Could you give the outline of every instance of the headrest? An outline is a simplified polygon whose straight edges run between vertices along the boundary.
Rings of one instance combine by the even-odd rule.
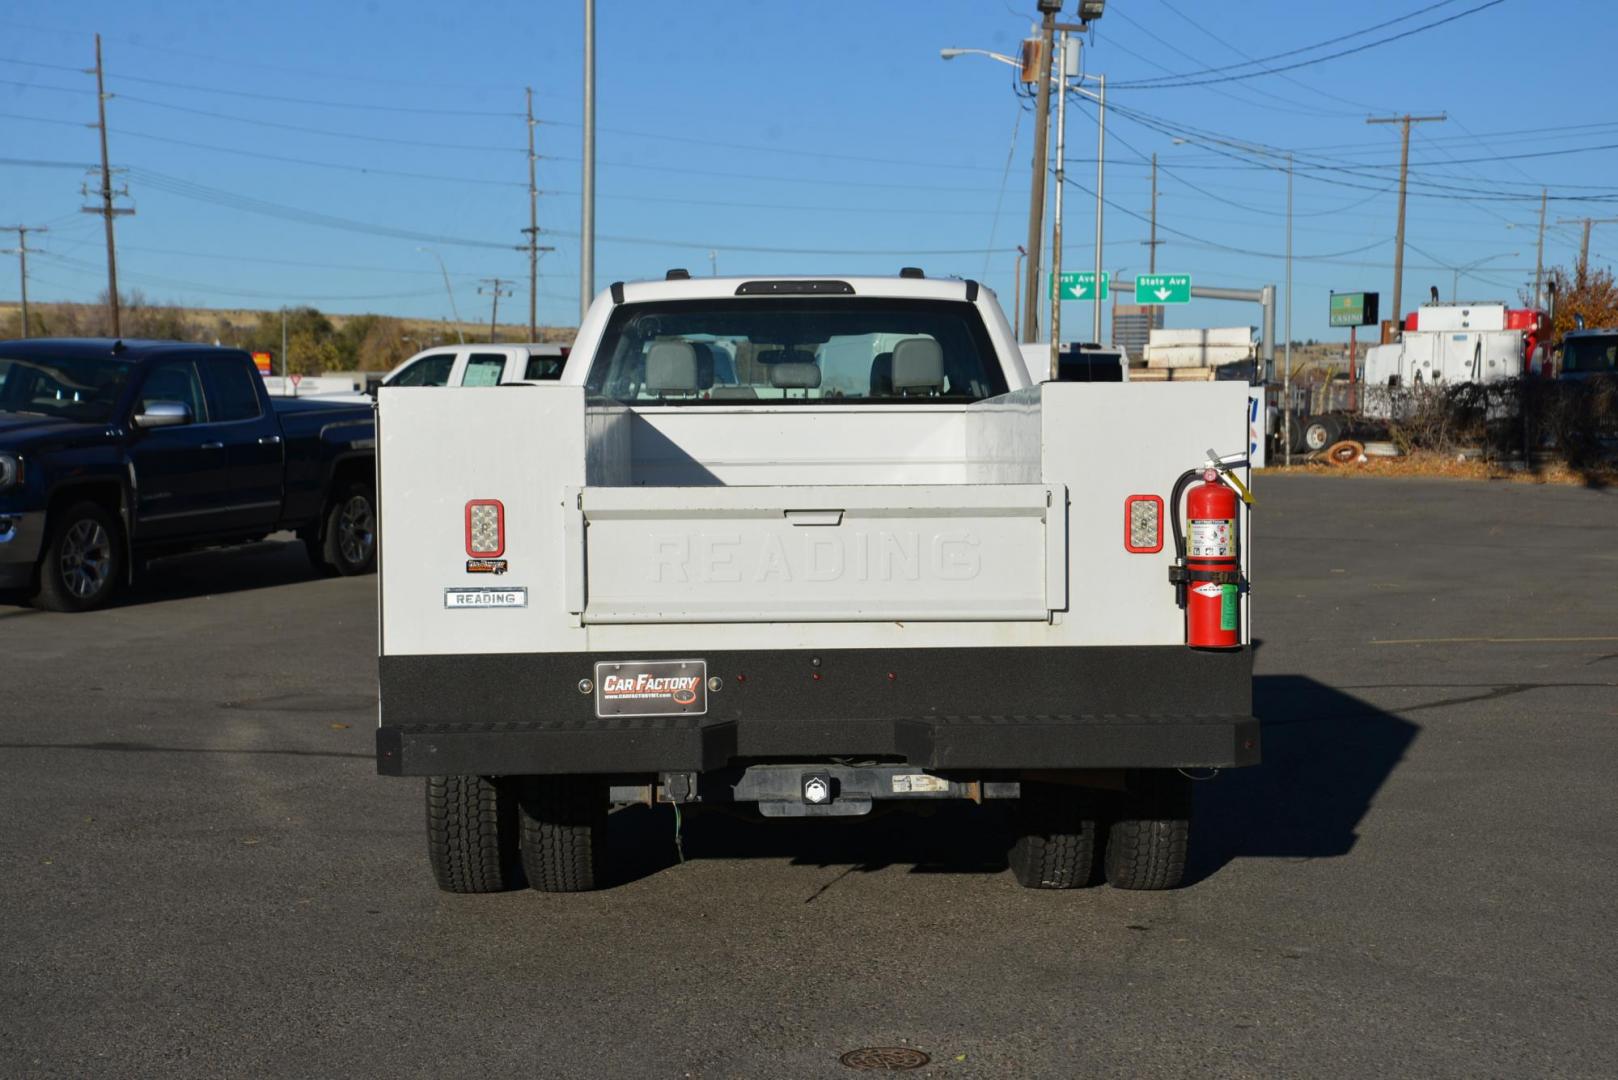
[[[942,391],[944,381],[942,351],[937,341],[930,338],[913,338],[900,341],[894,347],[892,359],[892,387],[894,392],[903,394],[908,391]]]
[[[696,351],[690,343],[666,341],[653,343],[647,354],[645,364],[645,389],[655,394],[695,392],[699,386],[698,360]]]
[[[887,397],[893,394],[892,372],[893,368],[893,353],[889,351],[874,356],[870,371],[870,386],[869,393],[871,397]]]
[[[768,367],[772,388],[787,388],[812,389],[820,387],[821,382],[821,372],[819,366],[811,362],[775,362]]]

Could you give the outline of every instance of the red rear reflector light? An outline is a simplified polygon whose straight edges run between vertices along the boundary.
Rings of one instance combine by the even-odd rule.
[[[1124,545],[1127,551],[1134,553],[1156,553],[1163,549],[1163,499],[1155,495],[1130,495],[1125,502]]]
[[[466,503],[465,520],[466,553],[472,557],[489,558],[501,556],[504,552],[504,508],[500,500],[471,500]]]

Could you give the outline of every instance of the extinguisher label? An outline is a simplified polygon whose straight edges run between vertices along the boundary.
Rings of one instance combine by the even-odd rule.
[[[1222,597],[1222,586],[1209,582],[1205,582],[1192,587],[1191,591],[1196,594],[1202,596],[1212,599]]]
[[[1238,629],[1239,595],[1238,585],[1226,584],[1221,586],[1220,631],[1233,631]]]
[[[1232,521],[1225,519],[1195,520],[1190,521],[1189,555],[1195,557],[1227,557],[1234,554]]]

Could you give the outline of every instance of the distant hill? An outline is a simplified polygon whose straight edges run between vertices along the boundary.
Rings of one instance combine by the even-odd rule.
[[[285,311],[290,370],[308,372],[335,370],[387,370],[418,350],[458,342],[458,330],[468,343],[489,341],[490,324],[379,315],[326,313],[307,306]],[[119,312],[122,336],[210,342],[281,353],[282,311],[245,308],[192,308],[149,303],[138,293],[131,295]],[[105,305],[30,301],[31,337],[107,336],[109,329]],[[0,341],[22,337],[20,301],[0,299]],[[506,343],[528,341],[527,325],[507,322],[496,326],[496,339]],[[576,334],[576,327],[541,327],[537,337],[542,342],[570,342]]]

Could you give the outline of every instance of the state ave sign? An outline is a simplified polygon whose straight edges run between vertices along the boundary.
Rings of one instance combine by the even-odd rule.
[[[1188,303],[1191,298],[1191,276],[1184,274],[1166,274],[1162,275],[1137,275],[1134,280],[1135,288],[1135,302],[1139,305],[1154,305]]]
[[[1094,288],[1096,275],[1092,270],[1082,272],[1065,272],[1061,274],[1059,300],[1092,300],[1096,298]],[[1103,271],[1101,279],[1100,300],[1109,299],[1109,286],[1110,272]],[[1055,275],[1052,275],[1052,288],[1053,296],[1057,295]]]

